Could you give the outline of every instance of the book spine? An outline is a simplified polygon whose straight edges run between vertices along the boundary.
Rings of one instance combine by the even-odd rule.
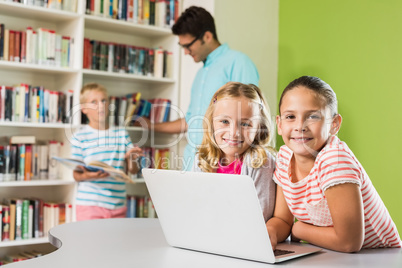
[[[142,24],[147,25],[149,24],[150,16],[150,1],[148,0],[143,0],[143,11],[142,20]]]
[[[5,28],[4,27],[4,23],[1,23],[0,26],[0,60],[4,60],[4,32]]]
[[[15,36],[14,49],[14,61],[16,62],[20,62],[21,48],[21,32],[19,31],[15,31]]]
[[[21,238],[24,239],[28,239],[29,237],[29,200],[22,200],[22,213],[21,232]]]
[[[24,180],[26,181],[30,181],[32,178],[32,145],[28,144],[26,145],[25,146],[25,176]]]
[[[9,29],[4,29],[4,33],[3,50],[3,60],[8,61],[9,59]]]
[[[15,31],[11,30],[9,32],[9,61],[14,61],[15,45]]]
[[[33,206],[30,204],[29,203],[28,210],[28,238],[33,238]],[[30,201],[28,200],[27,200],[28,202]]]
[[[23,200],[19,199],[17,199],[16,202],[15,227],[15,240],[21,240],[22,238],[22,216],[23,204]]]
[[[18,147],[18,157],[19,161],[18,170],[18,181],[24,181],[25,173],[25,144],[19,144]]]
[[[22,31],[21,34],[21,53],[20,60],[22,63],[26,63],[26,50],[27,52],[26,47],[27,49],[26,44],[26,31]]]
[[[62,36],[58,34],[56,34],[55,37],[55,66],[60,67],[61,67],[61,63],[62,45]]]
[[[39,176],[41,180],[49,179],[48,178],[48,168],[49,164],[48,149],[48,145],[39,145],[39,162],[40,160],[39,169]]]
[[[48,170],[48,174],[49,180],[55,180],[59,178],[59,168],[60,170],[58,163],[53,157],[55,157],[59,156],[60,144],[56,141],[50,141],[49,144],[49,162],[48,160],[49,165]]]
[[[9,206],[2,206],[2,213],[3,215],[2,220],[0,223],[2,226],[2,240],[0,241],[9,241],[10,239],[10,210]]]

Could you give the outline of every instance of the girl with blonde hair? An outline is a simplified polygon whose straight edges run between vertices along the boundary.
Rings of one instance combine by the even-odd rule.
[[[263,213],[265,221],[272,217],[274,207],[275,195],[275,184],[272,179],[275,165],[274,149],[269,146],[272,136],[272,125],[269,110],[265,100],[259,88],[251,83],[247,85],[237,82],[229,82],[220,88],[214,95],[206,112],[203,124],[204,133],[202,142],[195,157],[193,171],[204,172],[234,174],[248,175],[253,179],[257,192]]]

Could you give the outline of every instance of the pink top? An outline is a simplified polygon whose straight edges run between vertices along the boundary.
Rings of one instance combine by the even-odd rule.
[[[232,174],[240,174],[243,162],[239,159],[238,159],[226,166],[222,166],[219,162],[218,164],[219,166],[217,170],[217,173]]]

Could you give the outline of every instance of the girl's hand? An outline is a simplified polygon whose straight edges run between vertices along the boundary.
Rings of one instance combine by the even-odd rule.
[[[276,249],[276,246],[278,242],[276,233],[272,228],[268,227],[267,228],[267,229],[270,240],[273,251],[274,250]]]
[[[291,241],[294,242],[300,242],[301,240],[301,239],[297,237],[298,236],[294,234],[297,233],[301,228],[300,229],[302,222],[298,221],[296,221],[293,225],[291,232]]]

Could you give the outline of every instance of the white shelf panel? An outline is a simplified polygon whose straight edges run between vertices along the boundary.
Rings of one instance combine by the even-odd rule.
[[[53,9],[26,5],[20,3],[8,2],[0,2],[0,13],[5,15],[14,16],[43,21],[60,22],[72,20],[79,18],[80,16],[79,14],[67,11]]]
[[[19,122],[6,122],[2,121],[4,122],[0,122],[0,127],[4,126],[13,127],[32,128],[42,128],[61,129],[65,129],[72,128],[74,129],[80,127],[80,125],[75,125],[59,123],[39,123]]]
[[[72,185],[76,182],[72,180],[33,180],[31,181],[18,181],[4,182],[0,182],[0,187],[25,187],[30,186],[28,187],[35,186],[65,186]]]
[[[170,28],[163,28],[150,25],[145,25],[137,24],[130,22],[108,18],[99,17],[91,15],[85,15],[85,28],[97,29],[105,31],[109,31],[122,33],[127,34],[134,34],[139,36],[150,37],[170,36],[172,33]]]
[[[5,247],[19,246],[30,245],[41,244],[50,243],[48,237],[40,237],[42,238],[26,239],[22,240],[6,241],[1,241],[0,244],[0,248]]]
[[[149,84],[171,84],[176,82],[175,79],[167,78],[158,78],[132,74],[126,73],[118,73],[95,70],[93,70],[83,69],[83,75],[89,78],[97,79],[103,77],[107,77],[108,79],[112,79],[120,81],[123,80],[139,82]]]
[[[42,65],[34,64],[30,64],[17,62],[5,61],[0,61],[0,69],[10,70],[25,71],[30,71],[40,73],[50,73],[54,74],[56,73],[63,74],[61,73],[68,74],[77,74],[79,69],[63,68],[59,67]]]

